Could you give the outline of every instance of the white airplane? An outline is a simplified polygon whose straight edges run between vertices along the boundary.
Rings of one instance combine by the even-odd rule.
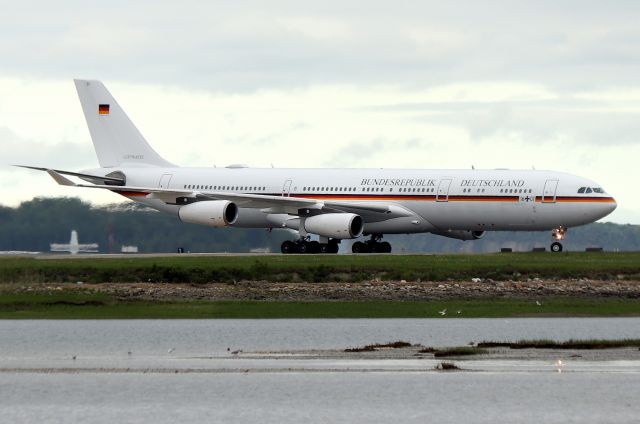
[[[76,230],[72,230],[71,233],[70,241],[68,244],[56,243],[50,243],[50,251],[55,252],[68,252],[74,255],[80,252],[89,253],[98,253],[98,244],[94,243],[83,244],[79,244],[78,239],[78,234]]]
[[[74,80],[98,159],[101,167],[75,172],[28,166],[23,167],[46,171],[61,185],[108,190],[161,211],[178,216],[182,221],[215,227],[282,228],[295,230],[298,234],[297,240],[283,242],[282,253],[337,253],[340,240],[371,236],[367,241],[352,243],[353,252],[391,252],[390,243],[381,241],[383,234],[431,233],[462,240],[480,239],[488,231],[517,231],[550,230],[555,241],[551,246],[552,251],[561,251],[567,228],[591,223],[611,213],[618,205],[595,181],[562,172],[533,170],[327,169],[295,169],[251,168],[244,165],[232,165],[225,168],[202,168],[180,167],[169,162],[154,151],[101,82],[90,80]],[[91,184],[74,182],[65,176],[78,178]],[[320,236],[318,241],[311,241],[311,234]]]

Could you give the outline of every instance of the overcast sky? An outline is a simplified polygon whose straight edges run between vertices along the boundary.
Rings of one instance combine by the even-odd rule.
[[[0,144],[2,148],[0,203],[12,206],[35,196],[74,195],[95,203],[122,201],[120,196],[95,191],[59,187],[45,174],[8,167],[12,162],[76,170],[98,166],[73,83],[72,78],[101,79],[158,152],[174,163],[190,167],[247,163],[254,166],[303,167],[531,168],[561,170],[595,179],[618,200],[618,209],[607,220],[640,225],[640,25],[639,1],[370,1],[228,1],[62,1],[0,1]]]

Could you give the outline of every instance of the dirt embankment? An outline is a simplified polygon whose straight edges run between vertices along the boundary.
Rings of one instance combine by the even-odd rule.
[[[546,280],[536,279],[525,281],[496,281],[475,279],[471,281],[443,282],[375,281],[355,283],[324,282],[320,283],[277,283],[258,281],[243,281],[232,284],[217,283],[207,284],[133,283],[110,283],[92,284],[70,283],[55,285],[40,285],[13,287],[13,291],[29,292],[79,290],[111,294],[122,299],[155,300],[261,300],[294,301],[337,300],[351,301],[366,300],[395,300],[414,301],[438,299],[449,299],[518,298],[532,298],[563,296],[586,298],[640,298],[640,281],[618,280]]]

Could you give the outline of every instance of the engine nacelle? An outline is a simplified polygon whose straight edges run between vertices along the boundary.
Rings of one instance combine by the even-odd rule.
[[[457,239],[465,241],[479,239],[483,237],[487,233],[484,231],[460,230],[449,230],[451,231],[446,231],[432,232],[435,234],[440,235],[446,237]]]
[[[331,213],[318,215],[306,218],[304,222],[304,227],[307,232],[331,238],[344,239],[357,238],[363,233],[364,223],[359,215],[348,213]]]
[[[236,204],[232,202],[223,200],[218,200],[214,201],[201,201],[192,203],[181,207],[178,212],[180,219],[184,222],[210,226],[213,227],[222,227],[234,224],[238,217],[238,208]]]

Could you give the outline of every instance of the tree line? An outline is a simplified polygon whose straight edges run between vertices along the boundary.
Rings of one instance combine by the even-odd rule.
[[[98,243],[101,253],[118,253],[123,245],[136,245],[141,253],[164,252],[177,252],[178,248],[193,252],[246,252],[256,249],[278,252],[282,241],[296,238],[292,231],[280,230],[269,232],[264,229],[215,228],[183,223],[177,217],[164,214],[139,204],[130,202],[103,206],[95,206],[76,198],[37,198],[22,203],[16,208],[0,206],[0,250],[49,251],[49,243],[67,243],[72,229],[78,231],[80,243]],[[466,242],[428,234],[384,236],[392,244],[395,252],[494,252],[503,247],[510,247],[517,251],[530,250],[534,247],[548,247],[552,240],[549,231],[539,232],[490,232],[480,240]],[[569,229],[567,238],[564,242],[565,248],[572,251],[583,250],[587,247],[601,247],[609,251],[640,251],[640,226],[609,223],[595,223],[586,226]],[[341,251],[350,251],[351,241],[343,241]]]

